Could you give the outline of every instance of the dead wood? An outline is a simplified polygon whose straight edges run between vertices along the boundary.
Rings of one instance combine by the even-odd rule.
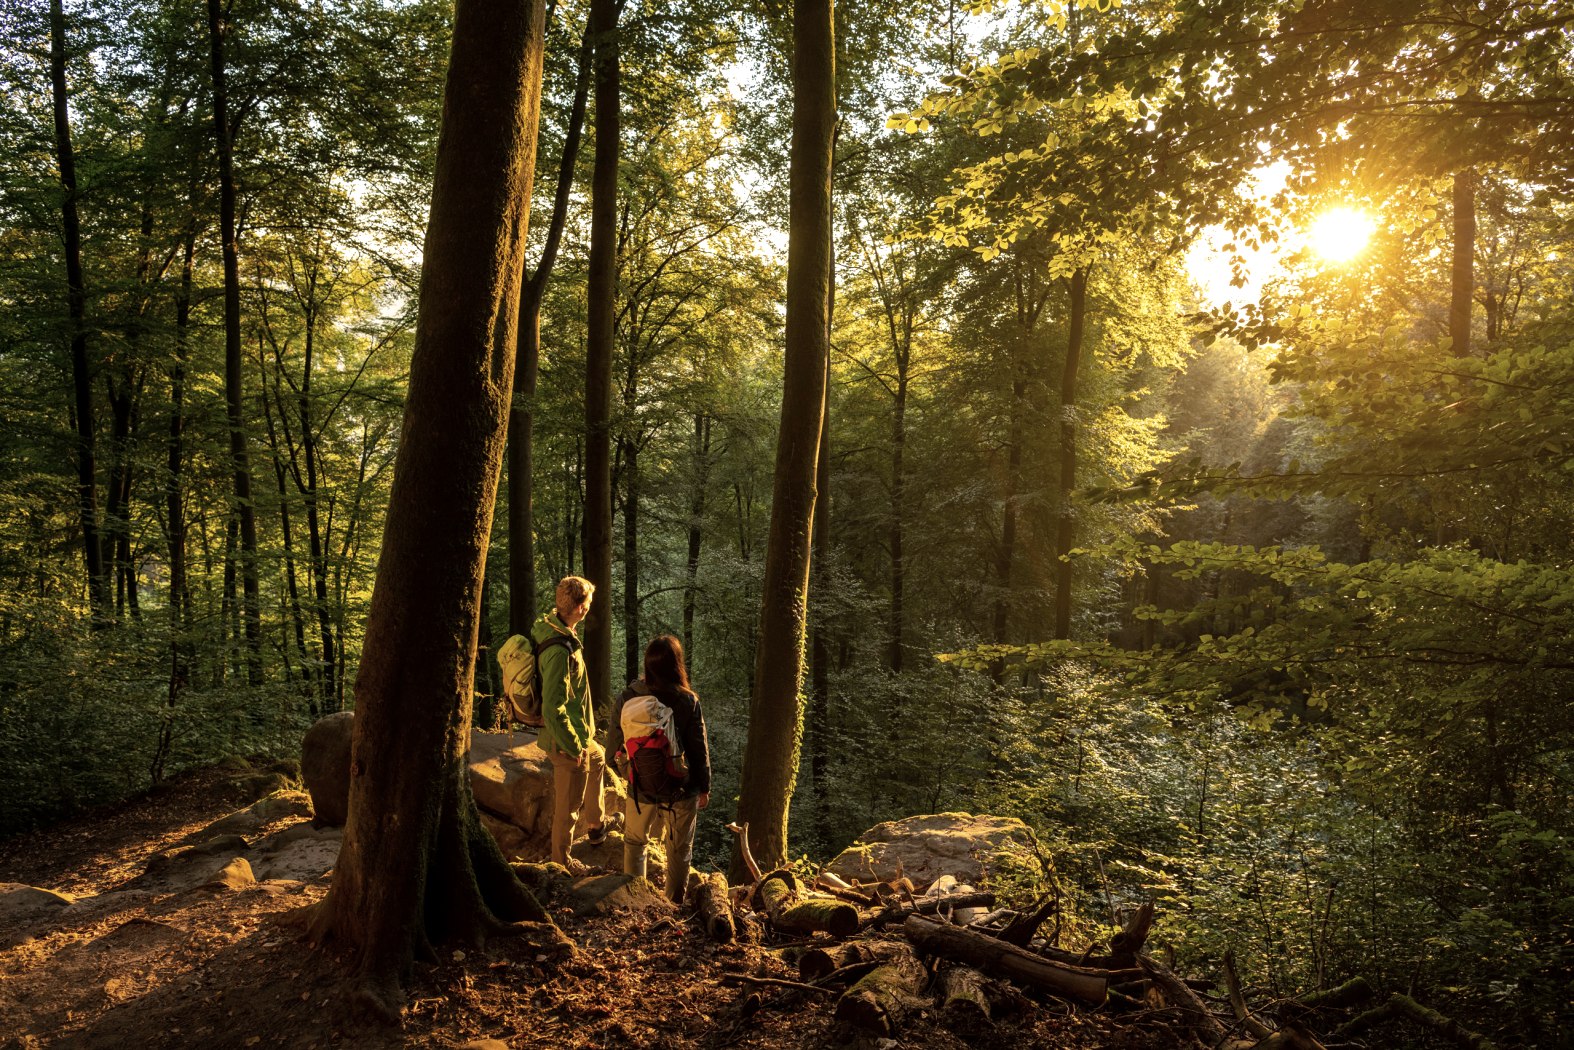
[[[923,1003],[918,994],[928,978],[928,972],[912,950],[908,949],[876,967],[845,992],[837,1003],[834,1019],[882,1038],[890,1038],[898,1032],[903,1019]]]
[[[1297,1006],[1313,1010],[1322,1009],[1338,1009],[1352,1007],[1368,1001],[1373,997],[1374,993],[1370,985],[1364,977],[1357,976],[1333,988],[1311,993],[1296,1001]]]
[[[778,987],[819,994],[834,994],[833,990],[821,986],[779,978],[763,977],[733,973],[722,974],[721,980],[723,984],[738,984],[750,986]]]
[[[923,952],[946,957],[1062,997],[1096,1005],[1106,1001],[1109,975],[1067,966],[971,929],[945,924],[921,915],[912,915],[905,920],[903,931],[908,939]]]
[[[830,974],[840,969],[862,963],[881,963],[901,954],[911,954],[911,948],[906,942],[890,940],[853,940],[838,945],[809,948],[798,959],[799,976],[806,981],[821,981]]]
[[[739,852],[741,861],[751,880],[751,885],[757,884],[761,881],[762,875],[757,862],[751,852],[748,839],[748,822],[738,823],[733,822],[726,825],[726,829],[738,837]]]
[[[1358,1015],[1332,1033],[1331,1038],[1336,1041],[1342,1041],[1378,1025],[1397,1018],[1410,1020],[1457,1044],[1470,1050],[1494,1050],[1494,1044],[1483,1035],[1465,1028],[1456,1021],[1399,993],[1395,993],[1382,1005]]]
[[[1226,1033],[1223,1025],[1196,993],[1165,966],[1146,956],[1139,956],[1137,960],[1139,966],[1151,979],[1155,988],[1167,1003],[1181,1011],[1184,1016],[1187,1027],[1197,1034],[1209,1045],[1216,1045],[1222,1041]]]
[[[1036,906],[1032,912],[1016,916],[998,935],[1001,940],[1019,947],[1027,947],[1038,929],[1049,915],[1058,911],[1059,905],[1058,893],[1047,897]]]
[[[947,1026],[963,1032],[976,1032],[991,1026],[993,1010],[984,975],[979,971],[964,964],[952,963],[941,970],[938,976],[938,985],[941,1017]]]
[[[761,880],[755,891],[754,898],[756,909],[764,913],[771,927],[778,932],[807,934],[824,931],[836,937],[845,937],[857,932],[859,921],[858,910],[846,902],[824,897],[798,898],[798,879],[787,869],[778,869]]]
[[[693,897],[700,922],[707,935],[717,942],[727,943],[737,939],[737,925],[729,899],[725,877],[719,872],[709,872],[701,877]]]
[[[1245,1001],[1234,964],[1233,952],[1228,950],[1224,954],[1222,965],[1226,983],[1227,995],[1234,1013],[1245,1029],[1260,1040],[1265,1039],[1273,1032],[1270,1028],[1252,1015]]]
[[[1110,968],[1123,968],[1135,965],[1136,956],[1140,954],[1146,942],[1154,920],[1154,904],[1149,901],[1144,903],[1128,921],[1125,927],[1111,938],[1110,943],[1112,961],[1116,964]]]
[[[948,906],[953,909],[992,906],[996,898],[992,891],[975,891],[970,893],[917,898],[908,897],[906,901],[889,905],[879,911],[865,914],[860,921],[860,929],[880,928],[898,921],[904,921],[908,916],[916,914],[931,915],[939,913]]]

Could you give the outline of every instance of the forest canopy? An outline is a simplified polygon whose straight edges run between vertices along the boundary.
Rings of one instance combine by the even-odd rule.
[[[1096,929],[1135,901],[1161,900],[1155,939],[1188,960],[1234,954],[1281,998],[1362,976],[1419,995],[1506,1045],[1549,1046],[1569,1037],[1574,950],[1574,221],[1574,12],[1553,0],[993,0],[918,8],[868,2],[836,12],[828,318],[812,533],[772,534],[784,420],[810,423],[783,384],[803,322],[787,302],[793,26],[785,5],[625,3],[592,35],[589,2],[550,3],[506,470],[487,547],[473,695],[478,726],[502,719],[494,647],[540,612],[564,574],[605,576],[586,638],[601,694],[637,676],[646,639],[680,636],[711,724],[716,808],[729,818],[745,788],[752,696],[786,697],[785,859],[824,860],[877,821],[954,809],[1021,817],[1053,855],[1074,920]],[[441,0],[60,0],[0,8],[0,836],[48,825],[230,755],[292,755],[315,718],[352,707],[408,388],[453,6]],[[757,658],[784,630],[762,612],[773,549],[799,542],[809,582],[802,653],[784,665]],[[717,821],[700,825],[699,855],[719,861],[732,843]],[[619,77],[594,60],[614,38]]]

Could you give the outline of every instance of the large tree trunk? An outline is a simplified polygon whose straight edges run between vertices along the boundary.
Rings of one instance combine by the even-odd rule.
[[[62,0],[51,0],[51,76],[57,159],[63,192],[62,213],[69,316],[71,324],[71,360],[74,398],[73,407],[77,436],[78,500],[79,523],[82,533],[91,613],[94,624],[106,623],[108,616],[109,595],[105,571],[103,542],[99,530],[96,489],[95,431],[91,397],[92,373],[88,360],[85,317],[86,295],[81,253],[80,222],[76,204],[77,192],[65,70],[65,23]]]
[[[256,519],[244,421],[238,256],[236,238],[236,192],[233,168],[233,133],[227,103],[225,38],[228,30],[222,0],[207,0],[211,59],[214,121],[220,177],[220,227],[224,280],[225,390],[231,461],[234,479],[234,510],[239,524],[242,606],[245,626],[247,679],[250,685],[262,684],[260,600],[258,576]]]
[[[384,539],[358,676],[348,821],[330,892],[314,918],[313,934],[348,947],[364,1005],[395,1018],[399,976],[439,938],[481,941],[488,933],[520,929],[516,920],[536,920],[542,939],[561,944],[540,906],[516,878],[478,816],[467,777],[473,663],[480,620],[480,592],[505,438],[539,107],[544,11],[543,1],[458,0],[424,260],[415,348]]]
[[[1074,534],[1075,520],[1072,501],[1076,483],[1077,453],[1076,401],[1079,375],[1083,352],[1087,277],[1087,267],[1081,267],[1074,272],[1069,281],[1069,319],[1067,349],[1062,378],[1060,409],[1060,467],[1056,555],[1055,639],[1070,638],[1073,571],[1070,555]]]
[[[617,189],[620,123],[620,76],[617,33],[618,0],[592,0],[591,17],[595,46],[595,160],[593,172],[587,299],[586,446],[585,573],[600,593],[590,608],[585,628],[585,646],[592,696],[599,704],[609,702],[611,689],[612,610],[611,375],[615,333],[617,266]]]
[[[749,825],[753,851],[766,867],[778,867],[787,859],[788,809],[795,782],[800,740],[799,692],[806,629],[805,612],[819,439],[825,403],[831,251],[831,161],[836,112],[833,0],[793,0],[793,130],[791,156],[784,385],[759,636],[737,819]],[[741,862],[735,854],[732,876],[741,878]]]
[[[533,412],[539,374],[540,342],[540,316],[547,283],[555,263],[564,230],[586,112],[593,47],[591,28],[588,22],[581,43],[574,95],[559,170],[552,215],[539,262],[521,291],[517,359],[508,433],[509,555],[509,631],[515,634],[527,634],[536,611],[536,594],[533,501]]]
[[[1471,321],[1474,281],[1473,269],[1476,228],[1475,187],[1476,183],[1474,171],[1467,168],[1454,175],[1452,191],[1453,219],[1453,251],[1451,271],[1451,297],[1449,315],[1449,332],[1452,342],[1452,352],[1457,358],[1470,355]]]

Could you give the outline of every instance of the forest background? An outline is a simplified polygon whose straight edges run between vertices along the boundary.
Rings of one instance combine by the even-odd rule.
[[[1573,16],[1553,2],[994,4],[916,9],[874,2],[839,12],[834,313],[791,851],[822,859],[878,820],[952,808],[1021,816],[1054,855],[1071,919],[1091,930],[1135,900],[1160,900],[1159,941],[1189,961],[1235,951],[1245,971],[1286,997],[1355,975],[1416,994],[1508,1042],[1552,1046],[1569,1037],[1574,881],[1571,817],[1574,429]],[[0,835],[44,825],[229,754],[293,754],[312,719],[350,706],[403,407],[451,10],[422,0],[55,3],[4,6],[0,132]],[[611,682],[636,675],[642,642],[662,630],[682,636],[710,723],[721,812],[737,794],[753,682],[781,390],[789,27],[779,5],[622,5],[608,528],[591,530],[586,410],[592,150],[600,117],[590,96],[584,6],[552,5],[528,289],[540,294],[538,369],[522,353],[507,481],[487,563],[485,647],[521,628],[558,577],[608,558],[600,665]],[[1371,239],[1338,245],[1306,234],[1335,209],[1364,218]],[[477,659],[477,722],[497,720],[495,662]],[[702,827],[701,855],[724,852],[719,821]]]

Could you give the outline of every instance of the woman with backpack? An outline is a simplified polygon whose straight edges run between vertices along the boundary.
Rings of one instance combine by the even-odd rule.
[[[646,849],[648,842],[665,838],[666,864],[665,893],[675,903],[683,902],[693,849],[698,811],[708,807],[710,796],[710,766],[707,732],[699,699],[690,686],[681,643],[675,636],[663,635],[651,640],[644,654],[644,677],[631,683],[617,698],[607,740],[619,767],[629,777],[624,850],[624,871],[640,878],[646,874]]]

